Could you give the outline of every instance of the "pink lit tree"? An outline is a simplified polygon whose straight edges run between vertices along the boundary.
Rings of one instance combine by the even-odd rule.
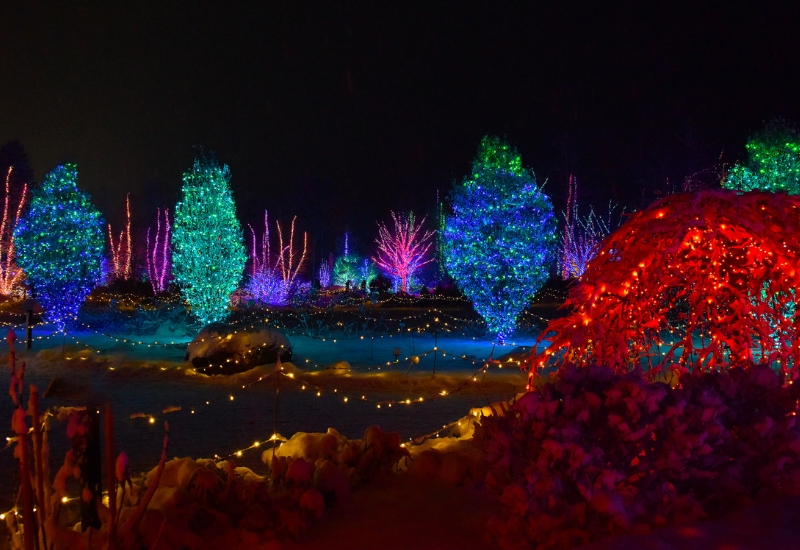
[[[163,211],[164,218],[162,235],[161,209],[157,209],[157,220],[154,234],[154,238],[151,243],[151,232],[152,228],[148,228],[146,239],[146,252],[147,272],[154,294],[158,294],[162,293],[166,290],[169,278],[171,261],[171,252],[169,247],[170,239],[170,223],[168,209],[165,207]]]
[[[13,167],[9,167],[5,183],[5,197],[2,221],[0,223],[0,295],[10,295],[21,280],[24,274],[22,269],[16,263],[16,248],[14,240],[14,232],[16,228],[27,198],[27,184],[24,185],[13,219],[9,220],[9,212],[11,208],[10,183]]]
[[[111,277],[116,279],[129,280],[132,274],[132,252],[131,225],[130,202],[130,193],[126,197],[126,222],[125,229],[121,231],[118,238],[115,242],[111,224],[108,224],[108,232],[111,254]]]
[[[379,236],[376,240],[378,247],[378,253],[373,259],[378,266],[391,276],[397,278],[400,282],[401,292],[408,293],[408,280],[416,271],[434,259],[427,257],[434,231],[421,232],[425,218],[417,225],[412,211],[407,215],[396,215],[393,211],[391,214],[393,225],[391,229],[378,221]]]

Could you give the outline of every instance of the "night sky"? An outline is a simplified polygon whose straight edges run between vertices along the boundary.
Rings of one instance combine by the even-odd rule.
[[[154,222],[156,206],[173,206],[179,196],[182,175],[202,147],[230,166],[240,219],[257,225],[268,208],[272,217],[287,220],[298,214],[298,228],[309,230],[317,255],[330,253],[345,229],[362,253],[371,252],[376,220],[387,220],[391,209],[433,214],[437,190],[443,195],[467,173],[481,137],[488,133],[507,137],[562,210],[568,174],[577,174],[582,204],[604,205],[610,198],[630,208],[641,207],[658,192],[722,158],[731,163],[742,157],[747,137],[776,115],[800,123],[800,2],[569,2],[369,2],[252,2],[248,8],[222,6],[229,2],[77,2],[4,4],[0,18],[0,145],[15,138],[26,149],[36,182],[65,159],[79,163],[79,186],[88,191],[107,219],[120,225],[129,190],[138,231]]]

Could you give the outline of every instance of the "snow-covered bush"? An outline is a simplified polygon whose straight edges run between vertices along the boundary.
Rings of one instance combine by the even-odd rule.
[[[781,385],[777,375],[767,367],[734,368],[727,372],[683,373],[675,390],[665,383],[649,383],[638,374],[616,375],[611,368],[593,366],[584,368],[565,367],[559,380],[521,397],[504,415],[484,417],[474,431],[474,444],[485,453],[488,467],[486,485],[500,496],[506,515],[491,519],[487,533],[500,548],[568,548],[613,533],[646,531],[659,526],[712,515],[762,496],[800,492],[800,428],[797,424],[799,388]]]

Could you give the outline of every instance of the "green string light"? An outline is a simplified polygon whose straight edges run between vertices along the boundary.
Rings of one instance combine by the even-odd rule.
[[[761,190],[771,192],[785,192],[789,194],[800,194],[800,134],[797,129],[779,119],[767,123],[764,129],[753,136],[746,145],[749,160],[745,165],[737,164],[731,169],[723,183],[723,187],[741,191]]]

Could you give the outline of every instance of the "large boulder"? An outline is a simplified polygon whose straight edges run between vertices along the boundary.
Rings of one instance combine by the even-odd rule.
[[[287,337],[280,331],[264,327],[237,327],[223,323],[211,323],[203,328],[200,332],[187,346],[186,360],[191,362],[198,371],[208,374],[233,374],[245,371],[259,365],[275,363],[280,356],[281,361],[291,361],[292,347]]]

